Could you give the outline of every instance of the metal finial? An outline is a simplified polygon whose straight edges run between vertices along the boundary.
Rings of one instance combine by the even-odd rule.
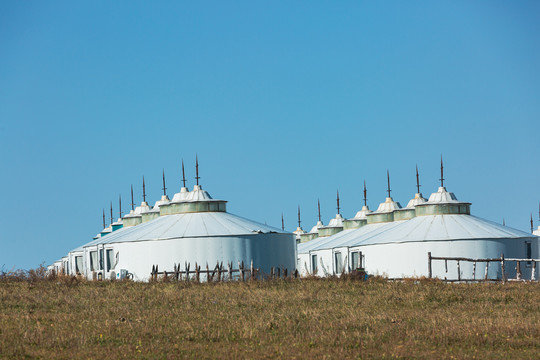
[[[283,213],[281,215],[282,229],[283,230],[285,230],[284,224],[284,220]]]
[[[540,201],[539,203],[539,222],[540,220]]]
[[[390,198],[391,197],[390,193],[391,195],[390,180],[389,176],[389,172],[387,169],[387,184],[388,188],[387,186],[388,197]]]
[[[143,202],[146,202],[146,198],[145,185],[145,180],[143,175]]]
[[[198,157],[196,154],[196,175],[195,180],[196,178],[196,184],[199,185],[199,178],[200,180],[199,174],[199,170]]]
[[[163,195],[166,196],[166,188],[167,190],[166,185],[165,179],[164,168],[162,174],[163,182],[163,186],[162,191],[163,189]]]
[[[110,203],[110,213],[111,225],[114,222],[113,217],[113,213],[112,200]]]
[[[503,217],[502,225],[505,226],[506,226],[505,223],[505,218]]]
[[[364,179],[364,188],[363,192],[364,196],[364,206],[367,206],[367,192],[366,183]]]
[[[300,210],[300,206],[298,206],[298,226],[300,229],[301,225],[301,217]]]
[[[123,213],[122,212],[122,206],[121,195],[119,195],[119,218],[122,218]]]
[[[321,220],[321,214],[320,205],[320,201],[318,198],[318,219],[320,223]]]
[[[420,185],[421,187],[419,180],[419,176],[418,167],[416,164],[416,173],[417,193],[420,193]]]
[[[531,233],[535,232],[534,231],[534,227],[533,223],[532,212],[530,218]]]
[[[133,211],[134,209],[135,204],[134,202],[133,187],[133,185],[131,185],[131,204],[130,204]]]
[[[444,187],[444,172],[443,159],[441,154],[441,178],[439,179],[441,182],[441,187]]]
[[[107,227],[106,226],[105,215],[104,208],[103,210],[103,228]]]
[[[339,194],[339,190],[337,190],[337,213],[340,214],[340,203]]]
[[[182,176],[183,186],[185,189],[186,185],[186,181],[184,167],[184,163],[182,158]]]

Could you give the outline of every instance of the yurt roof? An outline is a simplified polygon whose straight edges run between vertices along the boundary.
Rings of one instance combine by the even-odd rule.
[[[425,241],[445,241],[449,240],[486,239],[511,239],[530,238],[531,234],[505,226],[471,215],[464,215],[449,214],[445,215],[438,215],[418,216],[410,220],[402,222],[398,226],[387,229],[384,233],[364,239],[360,245]]]
[[[333,235],[325,237],[319,237],[307,242],[298,244],[297,251],[299,253],[307,253],[312,250],[327,243],[334,241],[335,239],[339,239],[357,230],[353,229],[347,229]]]
[[[119,230],[101,239],[98,243],[115,243],[154,240],[160,240],[184,238],[209,237],[244,235],[250,235],[260,233],[285,233],[278,229],[243,218],[236,215],[224,212],[197,212],[195,213],[185,213],[162,216],[151,221],[133,227],[127,228],[123,231]],[[95,244],[84,245],[90,246]]]
[[[407,221],[405,219],[400,221],[369,224],[357,229],[349,230],[345,230],[348,232],[339,237],[333,235],[332,240],[321,244],[310,250],[314,250],[329,249],[338,247],[355,246],[374,236],[378,235]]]

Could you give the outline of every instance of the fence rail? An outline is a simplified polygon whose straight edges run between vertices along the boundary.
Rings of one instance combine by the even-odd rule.
[[[238,268],[234,269],[231,261],[225,268],[222,262],[218,262],[214,268],[209,268],[208,262],[205,268],[201,269],[201,265],[195,263],[194,269],[190,270],[192,264],[186,262],[183,270],[180,269],[180,264],[175,264],[173,271],[159,271],[158,265],[153,265],[150,275],[150,280],[157,280],[161,277],[163,279],[170,279],[178,281],[192,281],[201,282],[201,275],[206,275],[206,281],[210,282],[215,281],[228,281],[235,280],[234,274],[239,274],[236,280],[244,281],[249,280],[253,280],[259,278],[276,279],[289,277],[289,272],[287,268],[277,267],[271,267],[270,274],[266,274],[259,269],[261,268],[255,268],[252,260],[249,267],[242,262],[238,262]],[[290,273],[290,278],[298,278],[300,273],[296,270]],[[193,279],[190,275],[194,275]]]
[[[505,258],[503,253],[500,258],[483,258],[447,257],[436,257],[431,255],[431,252],[428,252],[428,275],[431,279],[433,275],[432,266],[433,261],[445,261],[445,272],[448,273],[448,261],[456,261],[458,279],[450,279],[444,278],[444,281],[451,282],[465,282],[498,281],[506,282],[507,281],[537,281],[536,276],[536,266],[537,262],[540,262],[540,259]],[[488,276],[489,264],[493,262],[499,263],[501,271],[501,279],[490,279]],[[473,262],[472,278],[461,278],[461,262]],[[506,268],[509,262],[516,262],[516,279],[508,279],[506,275]],[[521,263],[532,263],[530,280],[523,279],[523,274],[521,268]],[[486,263],[484,271],[484,277],[481,279],[476,279],[476,267],[477,263]]]

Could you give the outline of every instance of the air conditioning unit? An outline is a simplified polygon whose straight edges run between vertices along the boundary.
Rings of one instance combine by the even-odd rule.
[[[116,278],[117,280],[121,280],[127,278],[128,274],[128,271],[125,269],[120,269],[116,274]]]

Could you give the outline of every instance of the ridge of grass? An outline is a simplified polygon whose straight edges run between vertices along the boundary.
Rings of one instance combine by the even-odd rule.
[[[0,358],[198,358],[398,358],[402,357],[435,358],[540,358],[540,287],[539,283],[451,284],[426,279],[392,282],[378,278],[363,282],[346,277],[338,278],[209,283],[177,282],[92,282],[70,277],[47,278],[36,270],[38,275],[30,276],[13,273],[0,276]]]

